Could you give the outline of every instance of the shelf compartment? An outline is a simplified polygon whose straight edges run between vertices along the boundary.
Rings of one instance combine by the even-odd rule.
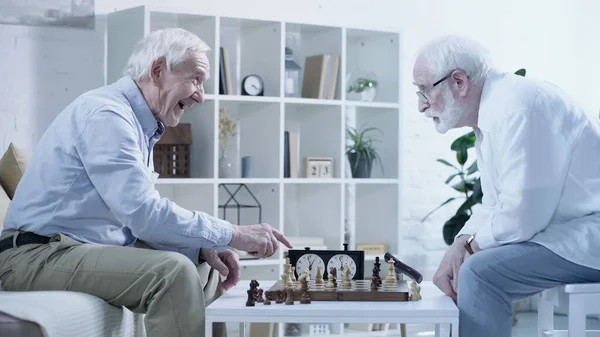
[[[214,62],[216,61],[214,49],[216,41],[216,18],[213,16],[209,16],[186,14],[172,13],[168,12],[150,11],[150,31],[167,28],[182,28],[195,34],[207,44],[211,50],[208,54],[209,60],[211,64],[210,71],[210,79],[204,83],[205,94],[215,94],[216,70],[219,68],[214,66]]]
[[[295,237],[314,237],[323,238],[328,249],[343,249],[342,234],[341,223],[342,225],[342,186],[339,184],[284,184],[284,214],[285,232],[286,236]],[[301,249],[301,247],[297,247],[294,249]]]
[[[390,32],[384,32],[355,29],[346,29],[346,72],[348,76],[349,83],[346,83],[346,90],[350,87],[357,78],[364,77],[377,81],[376,93],[372,102],[399,103],[399,66],[400,62],[399,55],[399,34]],[[351,92],[346,94],[346,100],[353,101],[362,101],[362,93]]]
[[[254,102],[238,101],[221,101],[219,104],[219,109],[224,108],[230,113],[231,118],[237,121],[239,129],[240,145],[240,167],[242,157],[251,156],[252,172],[253,176],[247,178],[279,178],[280,174],[278,155],[280,151],[280,103],[274,103]],[[216,127],[218,130],[218,121]]]
[[[286,46],[292,49],[295,61],[302,69],[299,84],[300,95],[302,96],[302,89],[304,81],[304,72],[306,68],[306,58],[312,56],[324,54],[328,54],[339,57],[337,81],[336,82],[335,93],[333,97],[334,100],[340,100],[342,96],[341,88],[343,76],[341,72],[342,66],[342,28],[338,27],[322,26],[309,24],[289,23],[285,23],[285,34]],[[282,59],[285,59],[285,55],[282,55]]]
[[[219,218],[224,219],[234,224],[242,226],[262,223],[266,223],[277,229],[280,229],[279,220],[279,184],[256,184],[234,183],[221,183],[217,185],[218,187],[218,206]]]
[[[211,183],[205,184],[196,184],[192,185],[174,184],[164,184],[156,185],[156,188],[162,198],[166,198],[174,202],[178,205],[190,211],[198,211],[206,213],[212,216],[215,216],[214,209],[214,191],[215,185]]]
[[[399,169],[399,161],[398,156],[400,143],[399,134],[399,113],[397,109],[367,107],[359,106],[346,106],[346,128],[351,127],[356,128],[358,132],[370,127],[378,128],[381,132],[377,130],[372,130],[365,133],[365,137],[373,137],[373,145],[381,160],[373,163],[370,179],[398,179]],[[350,167],[348,167],[348,177],[352,179]],[[356,181],[360,179],[367,180],[363,178],[353,179]],[[351,165],[347,160],[345,165]],[[353,145],[352,141],[347,144]]]
[[[354,202],[349,202],[352,197],[351,190],[347,190],[348,205],[355,205],[347,210],[349,213],[354,212],[355,225],[353,226],[355,230],[354,239],[355,244],[385,244],[386,251],[394,253],[398,251],[399,226],[398,222],[399,214],[399,194],[398,185],[376,185],[363,184],[354,186]],[[383,256],[379,256],[382,263],[383,263]]]
[[[215,117],[214,115],[215,101],[206,101],[201,104],[197,104],[190,108],[186,109],[180,120],[180,123],[188,123],[191,125],[192,142],[190,146],[190,178],[214,178],[214,165],[215,151],[214,146],[215,126]]]
[[[340,106],[322,105],[308,105],[293,103],[287,103],[285,106],[285,131],[290,132],[290,157],[295,157],[290,161],[298,164],[290,168],[296,170],[296,175],[291,174],[291,178],[307,178],[306,163],[306,158],[333,158],[333,176],[328,178],[338,178],[342,176],[341,172],[342,164],[341,160],[343,160],[341,143],[342,139],[342,111]],[[309,178],[312,179],[322,179],[320,178]]]
[[[264,83],[264,96],[280,97],[280,66],[282,62],[281,53],[281,26],[281,22],[277,22],[249,19],[220,17],[220,47],[226,50],[225,54],[226,66],[229,70],[230,87],[231,91],[225,93],[229,95],[242,95],[242,82],[245,77],[252,74],[258,75]],[[220,63],[216,63],[216,68],[220,68]]]

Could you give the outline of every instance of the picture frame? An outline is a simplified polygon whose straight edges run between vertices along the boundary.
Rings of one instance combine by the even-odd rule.
[[[306,160],[306,178],[333,178],[333,172],[334,168],[333,163],[333,158],[327,157],[307,157]]]

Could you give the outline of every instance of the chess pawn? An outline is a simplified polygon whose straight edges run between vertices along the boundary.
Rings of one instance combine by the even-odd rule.
[[[269,291],[264,292],[265,296],[263,303],[265,305],[270,305],[271,303],[271,292]]]
[[[276,293],[276,304],[280,304],[283,303],[284,296],[284,292],[281,290],[277,290]]]
[[[309,304],[311,303],[311,299],[310,294],[306,291],[304,291],[301,296],[300,303],[303,304]]]
[[[263,296],[263,289],[259,288],[257,292],[257,297],[256,301],[260,303],[262,303],[264,300],[262,294]]]
[[[417,301],[421,299],[422,298],[420,294],[420,286],[413,280],[411,284],[411,291],[410,300],[413,301]]]
[[[289,286],[286,290],[286,295],[285,304],[288,305],[293,305],[294,303],[293,293],[293,289],[290,287]]]
[[[373,275],[372,277],[371,284],[371,290],[373,291],[377,291],[378,289],[379,281],[377,277],[378,276]]]
[[[322,272],[322,270],[321,266],[318,266],[317,269],[317,273],[315,283],[316,285],[320,285],[324,284]]]

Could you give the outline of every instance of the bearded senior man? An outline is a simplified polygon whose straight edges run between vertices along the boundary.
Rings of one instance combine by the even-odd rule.
[[[492,68],[488,52],[478,43],[468,38],[457,36],[443,36],[425,45],[416,60],[413,70],[414,82],[418,87],[418,110],[432,120],[438,132],[445,133],[451,128],[472,127],[476,135],[476,153],[483,193],[482,204],[475,207],[472,215],[450,246],[433,278],[436,285],[456,301],[460,311],[460,336],[507,337],[511,335],[512,302],[565,283],[600,281],[600,256],[597,252],[600,235],[600,125],[597,119],[586,114],[583,109],[559,88],[548,83],[498,71]]]
[[[228,246],[262,257],[272,256],[281,242],[292,249],[291,244],[280,232],[268,225],[237,226],[204,213],[185,209],[159,195],[154,185],[152,149],[167,126],[176,126],[185,109],[204,101],[204,83],[209,79],[210,69],[207,53],[210,49],[200,38],[182,29],[166,29],[153,32],[137,44],[124,70],[125,76],[113,84],[83,94],[62,111],[45,132],[34,152],[7,211],[0,253],[0,280],[5,289],[17,291],[42,290],[68,290],[93,294],[114,305],[126,307],[138,313],[146,313],[145,324],[148,336],[204,336],[204,307],[239,281],[239,258]],[[219,325],[216,330],[225,335],[224,326]],[[222,284],[218,273],[228,277]]]

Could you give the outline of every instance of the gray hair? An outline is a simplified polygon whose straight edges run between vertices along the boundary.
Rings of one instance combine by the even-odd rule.
[[[146,76],[152,63],[159,58],[164,57],[169,71],[183,60],[186,52],[206,53],[210,51],[210,47],[196,35],[190,32],[180,28],[167,28],[154,31],[149,34],[137,43],[123,71],[123,74],[129,76],[134,80],[138,81]]]
[[[421,49],[420,54],[425,58],[427,66],[430,71],[436,78],[440,78],[446,75],[453,70],[459,69],[464,71],[473,83],[478,84],[484,80],[492,65],[492,61],[488,50],[478,42],[470,38],[456,35],[446,35],[432,40]]]

